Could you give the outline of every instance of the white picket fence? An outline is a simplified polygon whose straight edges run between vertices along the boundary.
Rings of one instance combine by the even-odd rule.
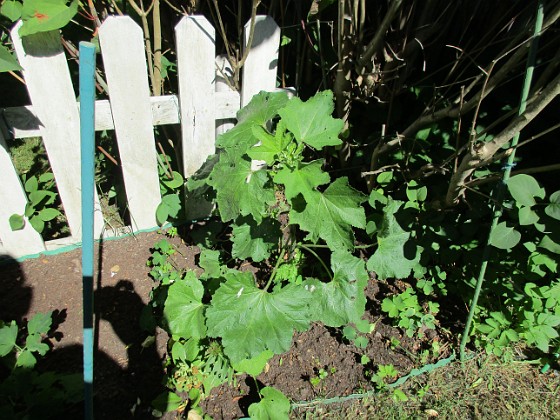
[[[252,47],[243,68],[241,93],[232,90],[224,83],[217,66],[225,63],[215,56],[215,28],[202,16],[185,16],[175,28],[179,95],[150,97],[147,67],[142,29],[130,18],[123,16],[107,18],[100,28],[99,37],[110,101],[102,100],[96,102],[96,130],[115,130],[129,211],[134,231],[156,227],[155,212],[161,200],[157,164],[157,154],[154,136],[154,126],[181,123],[184,177],[192,175],[215,150],[216,128],[220,121],[235,118],[236,112],[261,90],[275,90],[280,30],[271,17],[257,16]],[[17,24],[10,34],[23,72],[32,106],[2,109],[3,128],[0,132],[0,252],[17,258],[81,241],[80,152],[79,109],[58,30],[19,38]],[[9,225],[9,216],[23,213],[27,198],[8,152],[7,142],[12,138],[42,137],[54,175],[71,234],[67,239],[45,242],[28,222],[23,230],[12,231]],[[106,233],[98,198],[96,193],[95,236],[116,236],[117,232]],[[249,23],[245,27],[245,39],[247,43]]]

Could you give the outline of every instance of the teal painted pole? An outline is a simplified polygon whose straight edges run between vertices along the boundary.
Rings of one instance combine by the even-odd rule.
[[[80,118],[81,153],[81,183],[82,215],[82,267],[83,289],[83,348],[84,406],[84,419],[89,420],[93,419],[93,348],[94,344],[93,325],[93,280],[94,258],[94,174],[95,136],[95,84],[94,80],[95,64],[95,46],[87,42],[80,42],[79,46]]]

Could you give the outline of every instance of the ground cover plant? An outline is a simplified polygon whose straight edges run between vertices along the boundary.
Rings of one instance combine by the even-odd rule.
[[[314,321],[341,330],[344,338],[359,347],[367,347],[368,336],[376,327],[365,318],[366,288],[374,273],[379,282],[401,281],[393,296],[384,297],[380,308],[410,337],[420,337],[437,327],[441,304],[450,305],[443,297],[472,293],[486,232],[470,228],[492,217],[487,202],[468,212],[444,212],[428,203],[428,186],[387,173],[377,175],[378,186],[368,196],[351,187],[347,177],[334,178],[325,170],[326,160],[315,156],[326,147],[339,145],[343,121],[332,118],[333,94],[326,90],[305,101],[289,99],[285,93],[260,93],[238,115],[238,125],[218,139],[218,154],[209,158],[206,165],[187,182],[189,201],[214,201],[220,220],[194,240],[201,248],[198,271],[177,272],[170,261],[175,251],[163,241],[157,244],[151,261],[153,278],[158,281],[153,302],[158,322],[171,333],[169,371],[174,405],[165,408],[197,409],[201,399],[219,384],[233,381],[240,372],[258,377],[271,357],[289,350],[294,332],[307,330]],[[548,196],[536,180],[528,175],[517,175],[508,182],[509,197],[504,205],[508,220],[500,223],[489,240],[499,258],[492,260],[487,297],[479,303],[474,331],[477,345],[500,356],[512,350],[514,344],[524,347],[528,357],[547,357],[557,349],[560,320],[555,269],[557,262],[558,191]],[[381,389],[400,375],[390,364],[368,372],[373,387]],[[261,405],[274,411],[289,405],[276,389],[263,388]],[[328,367],[320,367],[311,381],[317,385],[329,375]],[[392,397],[404,401],[408,398],[397,387]],[[248,409],[257,418],[268,418],[255,408]],[[369,358],[362,356],[363,366],[368,367]],[[519,276],[526,284],[519,290]]]
[[[218,151],[198,174],[187,181],[187,195],[170,150],[161,153],[159,162],[162,202],[157,211],[157,222],[182,222],[190,207],[215,206],[214,219],[204,224],[205,233],[192,231],[192,240],[202,248],[196,270],[177,269],[177,250],[164,241],[156,242],[150,263],[155,284],[149,313],[144,313],[143,324],[149,330],[156,322],[170,333],[166,366],[168,392],[153,403],[158,412],[200,413],[203,401],[219,384],[236,382],[242,373],[253,376],[262,400],[245,411],[256,419],[290,410],[289,401],[275,389],[258,385],[258,377],[275,358],[291,350],[294,335],[322,323],[342,342],[354,345],[369,388],[388,392],[391,401],[412,400],[405,389],[388,386],[407,373],[388,363],[375,364],[363,351],[378,327],[376,316],[385,316],[409,338],[430,338],[435,331],[451,338],[441,346],[453,346],[460,336],[469,346],[508,360],[535,359],[537,368],[554,365],[559,354],[560,284],[558,280],[560,200],[557,180],[539,173],[559,169],[556,162],[545,161],[558,146],[545,138],[558,127],[553,109],[558,102],[558,38],[554,36],[560,14],[558,1],[538,2],[546,11],[541,30],[534,30],[534,6],[516,1],[489,6],[480,1],[422,7],[416,2],[393,1],[381,5],[362,1],[254,2],[248,9],[239,2],[193,2],[185,7],[211,16],[234,68],[233,86],[238,86],[243,59],[240,21],[259,10],[275,16],[283,28],[279,87],[294,84],[300,97],[289,101],[284,94],[261,94],[238,115],[238,125],[218,140]],[[161,94],[173,84],[173,55],[161,48],[174,42],[162,32],[182,13],[178,1],[154,2],[146,10],[141,2],[103,2],[81,4],[92,17],[90,24],[98,27],[97,9],[112,12],[128,7],[143,22],[153,95]],[[57,215],[49,208],[51,194],[42,193],[40,172],[25,177],[31,203],[24,213],[38,225]],[[537,77],[531,89],[526,110],[518,110],[517,96],[529,45],[539,38],[541,46],[533,63]],[[461,330],[483,263],[488,269],[470,329]],[[316,389],[338,374],[334,367],[316,359],[309,381]],[[119,154],[109,138],[98,158],[99,177],[113,182],[109,157]],[[418,365],[435,362],[443,355],[438,340],[414,353]],[[34,19],[19,10],[38,2],[3,1],[2,14]],[[78,2],[59,1],[60,27],[65,25]],[[378,302],[369,298],[366,287],[377,284],[384,290]],[[118,199],[118,184],[106,187],[107,202]],[[516,132],[523,129],[529,133],[519,145],[509,143]],[[394,336],[387,342],[392,350],[405,352]],[[502,173],[515,168],[514,176],[501,183]],[[22,215],[14,215],[12,227],[21,227]]]

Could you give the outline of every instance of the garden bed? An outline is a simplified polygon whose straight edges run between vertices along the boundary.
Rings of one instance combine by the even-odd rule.
[[[161,384],[164,374],[162,363],[166,355],[167,334],[158,329],[154,345],[146,346],[145,341],[149,334],[138,327],[142,309],[149,300],[154,281],[148,275],[150,268],[145,264],[151,254],[150,248],[163,236],[153,231],[106,242],[101,247],[102,258],[96,257],[95,302],[97,351],[94,364],[95,413],[101,418],[151,417],[150,403],[163,389]],[[41,370],[81,373],[82,366],[82,307],[81,250],[77,249],[63,254],[43,256],[18,263],[12,261],[3,265],[0,276],[3,292],[0,298],[0,319],[20,322],[36,313],[54,311],[54,327],[49,342],[53,348],[39,364]],[[308,401],[321,397],[345,396],[363,390],[373,389],[367,378],[356,347],[342,339],[339,331],[315,323],[309,331],[295,334],[290,352],[272,358],[266,371],[258,377],[258,386],[275,386],[295,401]],[[366,292],[370,302],[368,316],[375,326],[366,349],[359,351],[371,359],[370,369],[376,366],[392,364],[402,375],[420,363],[420,350],[426,347],[426,343],[440,338],[434,334],[423,342],[403,337],[398,329],[388,326],[378,312],[380,307],[376,302],[377,282],[372,278]],[[203,404],[204,410],[215,418],[236,418],[246,415],[248,404],[257,401],[255,382],[250,377],[240,376],[230,385],[224,385],[215,389]],[[188,246],[179,238],[167,238],[180,250],[185,267],[193,266],[197,248]],[[445,351],[439,355],[444,358],[449,352]]]
[[[339,330],[315,324],[307,332],[295,334],[290,352],[273,357],[257,380],[244,375],[236,377],[233,383],[215,388],[201,404],[205,412],[216,419],[232,419],[247,416],[248,405],[258,400],[256,387],[273,386],[290,398],[296,408],[293,412],[294,417],[338,417],[368,418],[382,409],[395,415],[441,414],[444,419],[462,409],[462,417],[471,418],[498,410],[507,418],[520,410],[540,410],[544,417],[558,409],[557,393],[560,388],[560,379],[556,372],[544,376],[528,364],[512,363],[505,365],[478,358],[463,365],[457,363],[411,379],[402,386],[408,401],[397,401],[391,391],[371,398],[343,398],[356,393],[371,391],[374,387],[366,372],[382,365],[393,365],[401,376],[420,366],[448,356],[450,342],[441,326],[434,332],[428,332],[423,340],[407,338],[380,315],[379,287],[388,287],[372,278],[366,290],[368,301],[366,317],[376,327],[369,335],[367,349],[359,349],[343,339]],[[168,336],[158,329],[154,344],[146,346],[147,333],[138,327],[142,309],[148,303],[154,282],[148,275],[150,269],[146,264],[154,244],[163,237],[154,231],[103,243],[102,258],[98,258],[95,299],[97,350],[94,363],[95,416],[103,419],[152,418],[151,401],[164,390],[162,383],[165,374],[163,366]],[[82,373],[82,315],[81,252],[77,249],[66,253],[3,264],[0,277],[3,292],[0,298],[0,319],[21,321],[39,312],[54,311],[55,326],[49,340],[52,349],[38,365],[40,370]],[[178,247],[185,267],[193,267],[197,251],[177,237],[166,239]],[[82,405],[77,401],[68,414],[81,416]],[[493,407],[497,394],[503,395],[501,407]],[[359,355],[367,355],[372,361],[364,366]],[[439,354],[433,354],[433,342],[439,342]],[[167,413],[164,418],[177,418],[178,412]],[[511,392],[519,397],[509,400]]]

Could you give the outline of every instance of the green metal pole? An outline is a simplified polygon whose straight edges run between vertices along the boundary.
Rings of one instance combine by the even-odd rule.
[[[83,289],[83,348],[84,406],[84,418],[88,420],[93,419],[93,348],[94,344],[93,325],[93,279],[94,257],[94,182],[95,128],[95,85],[94,81],[95,61],[95,45],[85,42],[80,42],[79,48],[80,54],[79,74],[80,86],[80,124],[81,146],[81,180],[82,214],[82,267]]]
[[[525,111],[531,85],[538,46],[538,42],[542,28],[544,13],[544,9],[543,0],[539,0],[538,5],[533,38],[531,42],[527,63],[526,72],[519,105],[518,115],[520,115]],[[491,251],[490,238],[488,240],[483,252],[482,262],[479,273],[475,290],[460,345],[460,360],[463,361],[465,357],[465,348],[469,338],[471,326],[485,275]],[[513,150],[504,166],[504,173],[502,181],[497,185],[495,197],[496,202],[489,234],[489,238],[496,227],[502,214],[502,210],[501,205],[507,182],[510,178],[511,170],[514,165],[515,152],[520,136],[519,131],[513,138],[511,144]]]

